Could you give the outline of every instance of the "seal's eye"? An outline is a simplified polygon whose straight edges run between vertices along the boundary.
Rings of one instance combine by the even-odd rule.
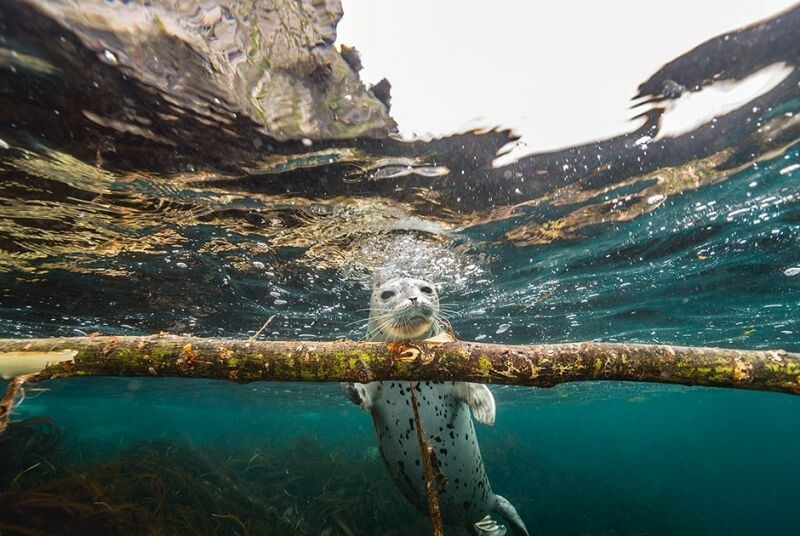
[[[395,292],[390,290],[386,290],[381,293],[380,298],[385,301],[391,298],[395,295]]]
[[[430,295],[433,293],[433,289],[431,287],[427,286],[424,286],[419,289],[424,293]]]

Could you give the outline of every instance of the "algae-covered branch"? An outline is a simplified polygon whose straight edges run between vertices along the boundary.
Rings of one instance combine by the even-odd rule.
[[[225,379],[242,383],[257,381],[312,381],[447,380],[543,387],[574,381],[603,380],[634,381],[724,387],[800,394],[800,354],[778,350],[764,351],[658,345],[589,342],[535,345],[506,345],[465,342],[440,343],[428,342],[400,343],[268,341],[199,338],[160,334],[141,337],[91,337],[32,339],[0,339],[0,377],[12,380],[0,404],[0,434],[6,428],[14,401],[25,383],[76,376],[142,376]]]
[[[89,337],[34,339],[0,339],[0,375],[7,378],[23,374],[35,374],[36,379],[53,379],[74,376],[147,376],[226,379],[242,383],[256,381],[370,381],[395,379],[418,380],[450,380],[543,387],[574,381],[601,380],[633,381],[725,387],[800,394],[800,355],[779,350],[765,351],[638,344],[588,342],[532,345],[505,345],[468,342],[438,343],[429,342],[399,343],[272,341],[197,338],[162,334],[142,337]]]

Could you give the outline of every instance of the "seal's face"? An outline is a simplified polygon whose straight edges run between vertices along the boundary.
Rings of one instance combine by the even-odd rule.
[[[376,287],[372,294],[370,306],[370,337],[388,340],[412,340],[434,335],[438,325],[436,318],[439,308],[438,296],[435,287],[426,281],[412,278],[399,278],[390,280]]]

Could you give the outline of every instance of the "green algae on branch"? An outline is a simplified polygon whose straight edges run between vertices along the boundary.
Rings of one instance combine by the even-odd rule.
[[[603,380],[653,382],[760,390],[800,394],[800,355],[779,350],[766,351],[637,344],[589,342],[535,345],[505,345],[468,342],[437,343],[429,342],[400,343],[272,341],[197,338],[162,334],[142,337],[89,337],[34,339],[0,339],[0,377],[13,360],[14,374],[35,374],[34,380],[53,379],[74,376],[151,376],[225,379],[243,383],[255,381],[369,381],[398,379],[413,380],[447,380],[543,387],[574,381]],[[43,367],[42,352],[61,352],[49,360]],[[27,355],[31,357],[29,370],[19,363]],[[65,351],[74,352],[74,357],[64,360]]]

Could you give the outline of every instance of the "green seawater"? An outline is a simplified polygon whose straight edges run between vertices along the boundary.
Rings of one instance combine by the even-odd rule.
[[[477,431],[487,471],[494,490],[512,501],[530,528],[544,534],[792,534],[795,526],[795,483],[800,475],[794,456],[800,433],[800,400],[786,395],[665,386],[590,383],[564,386],[549,390],[500,387],[492,388],[498,403],[495,427],[479,426]],[[313,458],[299,464],[291,456],[303,444],[310,455],[347,459],[350,471],[363,471],[366,480],[389,481],[376,450],[370,417],[343,400],[338,385],[255,384],[242,386],[213,381],[102,379],[76,379],[53,383],[50,391],[25,402],[20,416],[45,414],[67,430],[71,456],[108,459],[143,441],[173,441],[202,458],[210,468],[226,474],[230,456],[246,460],[269,445],[283,474],[264,476],[264,487],[276,478],[301,498],[298,510],[311,509],[309,502],[321,494],[320,485],[329,478],[337,496],[364,499],[365,490],[344,475],[338,484],[333,465]],[[380,505],[374,519],[357,518],[353,530],[370,533],[427,534],[429,529],[389,484],[382,488],[389,501]],[[260,483],[251,481],[240,465],[235,475],[255,490]],[[282,515],[294,499],[285,495],[280,503]],[[292,479],[305,479],[298,487]]]

